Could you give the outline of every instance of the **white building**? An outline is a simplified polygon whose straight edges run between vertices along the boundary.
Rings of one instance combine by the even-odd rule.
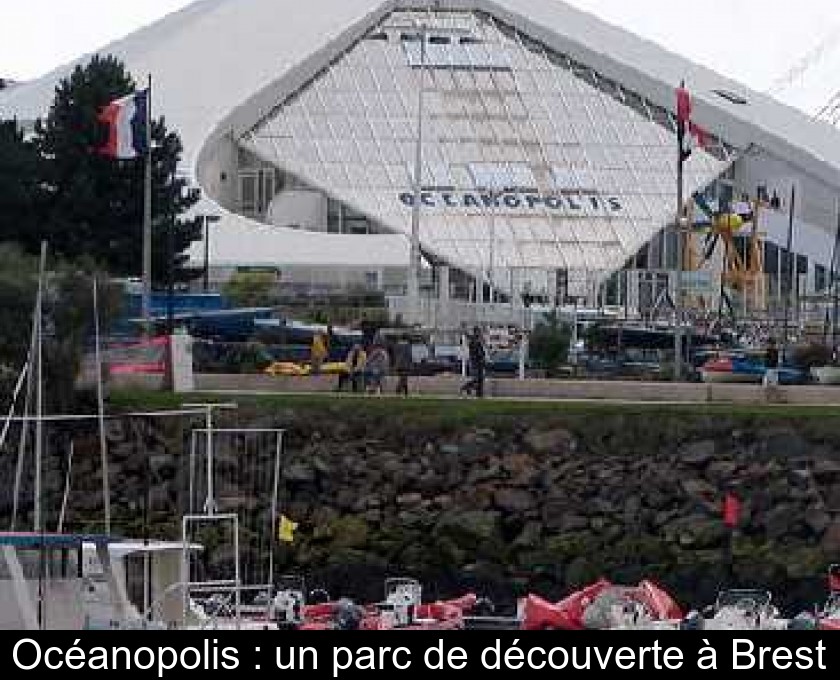
[[[669,270],[676,264],[676,239],[665,231],[676,215],[675,89],[683,79],[694,96],[695,121],[711,134],[708,149],[696,151],[686,165],[686,193],[754,195],[759,185],[787,200],[792,185],[798,189],[795,251],[804,256],[798,266],[801,293],[824,287],[834,248],[840,171],[840,134],[834,128],[557,0],[321,0],[307,5],[289,0],[202,0],[101,50],[123,59],[139,84],[154,77],[154,112],[181,134],[185,148],[185,171],[203,191],[202,213],[219,217],[210,230],[209,257],[214,276],[223,277],[240,267],[273,267],[281,273],[281,284],[301,293],[347,285],[382,290],[404,313],[414,218],[424,261],[423,293],[438,299],[476,299],[495,289],[500,300],[516,303],[526,290],[539,296],[640,303],[636,277],[624,276],[622,284],[606,286],[615,272],[637,268]],[[46,112],[57,82],[73,64],[0,94],[0,114],[30,121]],[[770,295],[780,296],[791,286],[785,283],[787,222],[783,211],[766,215],[760,226],[768,235],[766,258]],[[415,187],[418,122],[422,122],[421,192]],[[205,249],[199,242],[193,253],[201,266]]]

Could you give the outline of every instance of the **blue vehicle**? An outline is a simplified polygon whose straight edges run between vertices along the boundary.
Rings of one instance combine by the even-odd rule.
[[[763,357],[746,351],[740,352],[718,352],[699,368],[703,382],[713,383],[759,384],[763,382],[768,371]],[[809,374],[801,369],[787,365],[775,369],[778,377],[778,383],[784,385],[804,384],[809,382]]]

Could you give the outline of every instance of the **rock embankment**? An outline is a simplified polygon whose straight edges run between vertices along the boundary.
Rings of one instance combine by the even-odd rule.
[[[686,605],[710,604],[721,582],[766,587],[797,608],[823,598],[825,569],[840,556],[840,419],[760,419],[747,417],[635,414],[551,414],[480,417],[445,423],[397,412],[392,414],[302,409],[272,413],[255,409],[235,414],[238,427],[288,427],[280,484],[280,511],[299,523],[294,545],[273,544],[279,570],[307,573],[310,583],[358,597],[378,598],[384,576],[413,575],[423,580],[432,595],[448,595],[473,586],[500,600],[530,591],[556,598],[602,575],[626,583],[649,577],[665,583]],[[133,422],[110,429],[111,473],[116,520],[128,532],[141,532],[147,506],[154,535],[177,538],[188,489],[189,436],[178,427]],[[220,508],[243,512],[249,566],[268,550],[267,527],[274,450],[269,438],[218,442],[217,480]],[[83,437],[76,443],[78,461],[68,517],[77,522],[92,520],[99,510],[98,452],[95,437]],[[729,539],[720,509],[727,489],[742,499],[741,521],[732,541],[734,575],[728,576],[722,559]],[[211,539],[206,560],[211,567],[230,556]],[[61,478],[61,465],[52,465],[54,481]],[[202,483],[199,478],[193,495],[201,499]]]

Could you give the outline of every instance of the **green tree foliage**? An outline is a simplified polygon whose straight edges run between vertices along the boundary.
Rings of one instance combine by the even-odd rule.
[[[120,289],[88,263],[84,266],[52,262],[45,278],[43,321],[44,373],[48,408],[54,411],[72,408],[76,383],[87,338],[91,338],[93,326],[93,277],[98,276],[100,325],[104,334],[117,313],[122,300]],[[14,244],[0,244],[0,303],[4,312],[0,316],[0,395],[4,401],[11,391],[15,377],[26,361],[29,352],[37,287],[38,258],[24,253]]]
[[[20,370],[26,359],[30,338],[30,333],[37,286],[37,264],[34,258],[25,255],[13,244],[0,244],[0,307],[4,311],[0,316],[0,363],[12,370]]]
[[[238,272],[232,276],[225,286],[223,292],[236,306],[245,307],[270,306],[276,302],[276,296],[275,291],[277,283],[277,275],[267,272]]]
[[[529,355],[534,365],[551,373],[555,372],[567,360],[571,338],[571,329],[566,325],[561,323],[557,314],[552,312],[546,315],[543,321],[537,324],[530,337],[529,344]]]
[[[88,65],[78,67],[58,85],[54,101],[46,119],[36,126],[38,147],[45,160],[42,174],[47,193],[47,214],[40,229],[30,229],[20,242],[28,252],[36,253],[42,240],[47,240],[53,253],[72,261],[84,256],[91,258],[116,276],[139,276],[142,271],[142,233],[144,160],[111,160],[96,151],[103,145],[106,131],[98,119],[103,106],[136,90],[135,83],[117,58],[95,56]],[[176,177],[176,168],[183,149],[178,135],[168,131],[164,119],[156,119],[152,123],[153,162],[153,274],[156,287],[165,287],[169,272],[169,229],[174,227],[175,281],[189,280],[199,273],[185,269],[187,257],[182,252],[201,236],[200,217],[185,221],[178,218],[198,201],[198,191],[187,191],[186,180]]]
[[[0,121],[0,241],[21,241],[37,229],[44,197],[39,180],[41,164],[36,145],[25,139],[24,132],[15,121]]]

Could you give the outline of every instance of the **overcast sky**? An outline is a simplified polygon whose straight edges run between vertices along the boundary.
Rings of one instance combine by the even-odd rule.
[[[837,0],[798,0],[794,3],[783,3],[779,0],[705,0],[701,3],[679,2],[672,0],[567,0],[572,4],[643,36],[759,90],[767,90],[802,59],[823,46],[821,67],[812,69],[795,83],[777,92],[779,97],[806,110],[815,110],[840,88],[840,7]],[[21,80],[34,78],[85,53],[95,50],[172,11],[189,4],[190,0],[36,0],[0,0],[0,76]]]

